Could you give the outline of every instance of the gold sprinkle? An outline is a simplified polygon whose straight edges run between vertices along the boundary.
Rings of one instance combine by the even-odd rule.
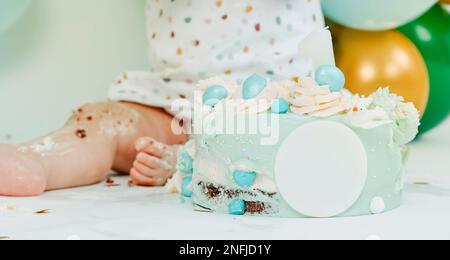
[[[220,8],[220,6],[221,8],[223,4],[222,0],[217,0],[216,2],[216,6]]]
[[[40,210],[33,213],[35,214],[49,214],[50,210],[48,209],[43,209],[45,210]]]
[[[194,212],[205,213],[211,213],[213,212],[209,210],[195,209],[194,208]]]
[[[227,75],[231,75],[232,74],[232,70],[226,70],[224,73]]]
[[[124,80],[128,80],[128,73],[124,73],[123,78]]]
[[[249,53],[249,47],[245,47],[243,50],[244,53]]]
[[[248,5],[245,10],[246,13],[250,13],[254,10],[253,6],[249,5]]]
[[[177,55],[179,56],[183,55],[183,50],[180,48],[178,48],[177,51]]]
[[[296,76],[297,77],[293,77],[293,81],[297,83],[300,83],[300,77]]]

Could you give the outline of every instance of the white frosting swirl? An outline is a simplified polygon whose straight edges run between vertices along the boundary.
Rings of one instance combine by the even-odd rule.
[[[307,115],[317,117],[329,117],[346,111],[350,109],[356,101],[354,97],[346,91],[336,92],[332,92],[328,86],[320,86],[311,78],[305,78],[301,83],[299,87],[296,88],[291,92],[288,100],[291,104],[291,111],[300,115]]]
[[[211,79],[200,81],[197,87],[194,104],[196,108],[201,110],[205,114],[209,114],[215,111],[224,111],[226,106],[228,108],[232,107],[236,113],[262,113],[270,110],[273,100],[280,98],[287,99],[292,88],[296,86],[296,83],[291,81],[268,82],[267,87],[256,97],[246,101],[242,96],[243,90],[243,86],[239,86],[233,82],[227,82],[219,78],[211,78]],[[213,108],[206,106],[204,106],[202,98],[203,93],[212,85],[222,85],[227,89],[229,94],[227,98],[221,101]]]
[[[281,82],[268,82],[267,87],[256,97],[254,99],[248,100],[243,99],[242,95],[243,91],[243,87],[238,88],[236,93],[234,95],[235,99],[237,111],[239,113],[260,113],[268,111],[271,107],[273,100],[281,97],[282,96],[287,94],[288,92],[287,88],[293,85],[287,81],[283,81]]]

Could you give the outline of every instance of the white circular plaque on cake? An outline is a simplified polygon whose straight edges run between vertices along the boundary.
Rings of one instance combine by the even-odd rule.
[[[368,169],[367,154],[363,144],[358,136],[348,127],[340,123],[329,121],[318,121],[303,125],[294,130],[284,141],[281,145],[276,158],[275,167],[275,179],[281,195],[292,208],[301,214],[311,217],[323,218],[336,216],[348,210],[359,198],[364,188],[366,182]]]

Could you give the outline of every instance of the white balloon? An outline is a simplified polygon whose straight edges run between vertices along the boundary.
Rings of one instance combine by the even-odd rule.
[[[437,0],[322,0],[322,7],[325,15],[340,24],[354,29],[367,30],[386,30],[396,28],[405,24],[419,17],[431,8],[435,4],[437,3]]]

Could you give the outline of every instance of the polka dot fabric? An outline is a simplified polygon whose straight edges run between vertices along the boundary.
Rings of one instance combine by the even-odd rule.
[[[307,61],[300,58],[298,54],[298,45],[305,36],[312,31],[324,27],[324,20],[319,0],[148,0],[146,8],[149,47],[148,56],[151,70],[147,72],[127,72],[119,77],[109,91],[109,98],[113,100],[131,101],[147,105],[166,108],[170,112],[171,101],[179,98],[192,99],[196,81],[210,77],[219,76],[240,82],[251,74],[260,74],[273,79],[297,78],[310,72],[311,67]]]

